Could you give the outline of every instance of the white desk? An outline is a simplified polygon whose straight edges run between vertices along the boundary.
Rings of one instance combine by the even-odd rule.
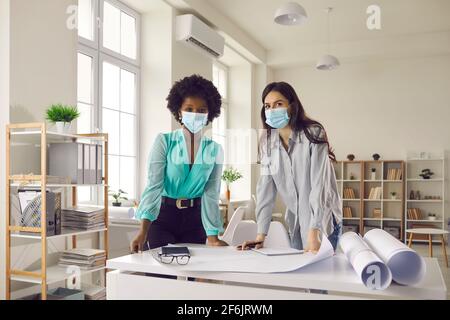
[[[107,269],[117,269],[107,273],[107,299],[154,299],[158,300],[169,299],[173,300],[214,299],[222,300],[231,299],[271,300],[284,299],[359,299],[364,298],[387,299],[446,299],[447,289],[440,269],[437,260],[433,258],[425,258],[427,272],[422,282],[414,286],[401,286],[394,283],[387,289],[382,291],[370,290],[360,282],[351,266],[343,255],[339,254],[333,257],[293,272],[270,274],[246,273],[184,272],[178,268],[172,268],[165,266],[154,260],[150,253],[143,253],[125,256],[107,261]],[[177,276],[178,280],[146,276],[141,273],[148,273]],[[216,283],[210,283],[186,281],[186,277],[216,280]],[[303,289],[328,290],[330,294],[305,293]]]

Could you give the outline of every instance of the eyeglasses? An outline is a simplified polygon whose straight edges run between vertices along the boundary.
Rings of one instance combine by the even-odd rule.
[[[180,265],[187,265],[190,259],[190,255],[173,255],[163,254],[155,250],[151,251],[153,257],[157,260],[164,264],[172,264],[174,260]]]
[[[169,264],[173,263],[174,260],[176,260],[177,264],[181,265],[185,265],[189,263],[190,257],[189,255],[168,255],[158,254],[158,257],[161,262],[165,264]]]

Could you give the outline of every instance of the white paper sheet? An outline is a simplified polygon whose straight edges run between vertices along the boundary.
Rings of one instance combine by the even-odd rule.
[[[391,270],[393,280],[398,283],[404,285],[413,285],[421,281],[426,272],[426,266],[423,258],[416,253],[416,252],[382,229],[372,229],[364,235],[364,240],[389,268]]]
[[[330,257],[334,254],[333,248],[327,237],[323,237],[321,246],[317,254],[307,253],[294,255],[274,256],[268,256],[257,253],[250,250],[240,251],[233,247],[210,247],[200,248],[190,247],[191,258],[188,264],[183,266],[175,264],[165,265],[170,268],[178,268],[185,271],[218,272],[271,273],[286,272],[290,272]]]
[[[384,290],[391,284],[392,276],[390,269],[386,265],[373,251],[359,235],[353,232],[348,232],[341,236],[339,241],[341,249],[365,286],[371,289]]]

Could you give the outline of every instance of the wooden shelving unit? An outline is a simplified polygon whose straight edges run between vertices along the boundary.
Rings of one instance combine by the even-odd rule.
[[[445,160],[444,151],[442,154],[432,155],[427,158],[421,158],[414,156],[408,156],[406,163],[406,172],[407,174],[405,195],[406,199],[405,214],[405,229],[425,227],[430,228],[446,229],[445,210],[445,195],[446,191],[445,187],[446,179]],[[418,219],[412,219],[408,217],[408,209],[415,208],[420,209],[422,216]],[[429,179],[423,179],[419,175],[423,169],[431,169],[435,174]],[[421,199],[410,199],[410,195],[411,191],[419,191],[421,195]],[[428,242],[428,238],[420,239],[418,235],[413,235],[413,241],[418,242]],[[429,213],[436,213],[436,220],[430,220],[427,217]],[[424,199],[425,196],[439,196],[441,199]],[[433,239],[433,242],[440,243],[441,239]],[[405,232],[405,242],[407,238]]]
[[[365,227],[387,228],[389,227],[398,228],[399,232],[399,238],[403,240],[404,214],[404,184],[405,168],[404,161],[400,160],[381,160],[379,161],[339,161],[334,164],[339,191],[342,199],[342,204],[343,208],[350,207],[352,212],[352,217],[344,217],[344,228],[357,227],[356,231],[363,235]],[[374,187],[380,187],[382,192],[379,199],[369,199],[370,189]],[[401,170],[401,180],[391,179],[387,174],[389,169],[397,169]],[[355,198],[351,199],[345,196],[344,188],[352,188]],[[373,209],[379,208],[380,213],[380,217],[373,217]],[[396,192],[396,200],[386,196],[391,192]],[[376,168],[376,174],[374,179],[372,179],[371,169]],[[353,175],[353,179],[349,178]]]
[[[88,234],[104,234],[104,249],[108,258],[108,135],[100,133],[92,134],[64,134],[48,131],[46,123],[24,123],[22,124],[9,124],[6,129],[6,265],[6,299],[11,299],[11,281],[18,281],[41,285],[41,296],[44,301],[47,297],[47,286],[53,283],[66,280],[73,275],[66,273],[66,268],[47,264],[47,242],[52,239],[68,237],[72,239],[72,248],[77,247],[77,236]],[[100,229],[86,231],[62,230],[61,234],[47,237],[46,222],[46,197],[42,197],[40,222],[41,227],[33,228],[11,225],[11,188],[23,184],[28,187],[33,186],[45,191],[52,188],[65,189],[72,194],[72,205],[77,205],[77,188],[83,186],[89,186],[103,189],[103,202],[105,227]],[[96,185],[53,183],[48,183],[47,168],[47,144],[53,142],[75,142],[80,141],[88,143],[103,143],[103,184]],[[11,137],[20,137],[22,143],[40,144],[40,175],[29,174],[23,175],[11,175],[11,156]],[[11,269],[11,238],[22,238],[41,241],[41,267],[36,270],[21,270]],[[82,275],[104,270],[106,280],[106,270],[104,266],[92,270],[82,271]],[[18,232],[28,232],[22,235]]]

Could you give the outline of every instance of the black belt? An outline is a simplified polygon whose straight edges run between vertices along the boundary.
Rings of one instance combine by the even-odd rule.
[[[178,208],[179,209],[185,209],[200,206],[201,204],[201,198],[187,199],[175,199],[163,196],[162,199],[161,203],[167,205],[173,206]]]

